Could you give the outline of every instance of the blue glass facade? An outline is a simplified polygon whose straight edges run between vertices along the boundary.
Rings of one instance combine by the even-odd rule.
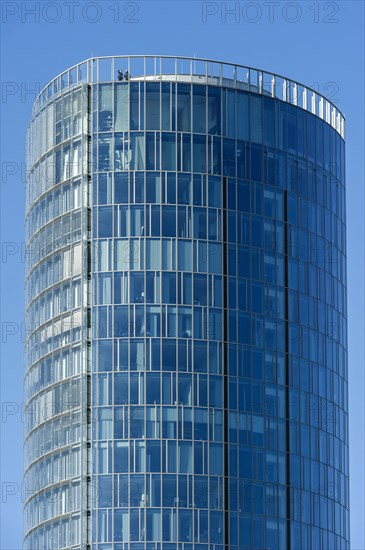
[[[37,188],[36,171],[49,154],[55,167],[46,189],[29,197],[29,249],[53,245],[59,222],[62,226],[56,249],[42,250],[29,266],[27,407],[51,407],[48,416],[32,414],[26,441],[29,481],[41,480],[41,489],[30,489],[26,507],[26,548],[89,548],[93,550],[139,550],[308,549],[349,549],[345,191],[345,161],[343,133],[327,103],[309,111],[299,106],[296,88],[285,88],[285,97],[269,93],[258,77],[254,85],[223,78],[192,74],[187,79],[178,72],[138,78],[131,69],[126,81],[103,77],[100,60],[97,76],[88,85],[66,86],[35,112],[47,113],[52,143],[34,155],[28,189]],[[41,273],[49,264],[53,279],[42,283]],[[55,320],[69,327],[55,339]],[[56,441],[54,433],[64,433],[67,425],[68,443]],[[57,504],[44,505],[46,487]],[[55,313],[56,294],[65,313]],[[75,137],[64,120],[78,131]],[[48,428],[49,449],[44,445]],[[55,210],[59,200],[64,211]]]

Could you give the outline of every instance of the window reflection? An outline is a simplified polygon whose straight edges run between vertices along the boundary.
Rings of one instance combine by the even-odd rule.
[[[344,230],[343,144],[327,123],[308,112],[254,91],[256,75],[251,74],[251,92],[183,82],[122,81],[95,86],[92,116],[93,145],[92,218],[94,243],[92,293],[93,403],[101,409],[93,414],[93,473],[105,492],[95,513],[95,539],[104,547],[129,543],[134,549],[175,550],[177,542],[207,550],[208,544],[223,545],[223,477],[226,465],[223,451],[225,391],[221,373],[228,368],[230,510],[229,515],[229,547],[285,547],[285,526],[279,518],[285,516],[285,423],[284,419],[285,321],[287,316],[289,338],[292,427],[290,475],[300,498],[293,506],[295,537],[303,547],[341,547],[348,526],[338,520],[347,497],[345,488],[339,502],[317,504],[324,491],[317,479],[339,480],[346,487],[338,456],[345,457],[345,433],[340,437],[328,418],[324,402],[336,401],[335,414],[345,432],[346,398],[343,388],[346,369],[345,339]],[[29,269],[27,292],[30,334],[27,353],[31,366],[27,371],[29,407],[53,402],[56,414],[67,415],[59,424],[48,416],[41,427],[28,420],[27,429],[34,428],[26,444],[27,460],[40,459],[27,473],[30,481],[65,479],[74,466],[66,459],[68,470],[59,470],[59,452],[43,460],[42,455],[81,440],[79,412],[69,414],[61,406],[77,391],[83,353],[80,349],[81,306],[84,292],[80,279],[81,255],[60,248],[80,240],[85,198],[83,179],[85,164],[81,96],[76,90],[72,100],[59,98],[35,117],[41,150],[58,145],[35,163],[30,174],[28,196],[35,200],[28,213]],[[65,489],[54,511],[68,514],[74,494]],[[38,519],[38,500],[27,502],[27,526],[31,529]],[[328,335],[320,322],[325,317],[339,329]],[[30,533],[27,548],[43,546]],[[39,512],[47,522],[53,512],[47,506]],[[71,533],[79,519],[75,517],[64,529]],[[61,383],[65,376],[75,378],[75,386]],[[307,500],[310,490],[313,496],[311,516]],[[324,254],[330,242],[332,248],[331,259]],[[334,365],[329,379],[325,364]],[[228,353],[222,342],[227,330]],[[228,306],[226,318],[221,308]]]

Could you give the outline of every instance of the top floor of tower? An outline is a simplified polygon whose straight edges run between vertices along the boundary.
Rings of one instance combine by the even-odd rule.
[[[254,68],[231,63],[196,58],[149,55],[127,56],[116,56],[92,57],[66,70],[57,76],[42,89],[33,106],[33,115],[37,114],[42,107],[57,96],[82,83],[89,84],[118,81],[165,81],[212,85],[251,92],[279,99],[308,111],[323,120],[335,129],[340,136],[344,139],[345,127],[345,121],[344,116],[334,103],[313,89],[302,84],[277,74]]]

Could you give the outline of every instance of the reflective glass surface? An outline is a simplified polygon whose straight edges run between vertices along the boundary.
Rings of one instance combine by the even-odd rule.
[[[93,277],[93,473],[96,488],[103,488],[103,501],[92,511],[95,548],[122,541],[121,547],[201,548],[286,548],[291,537],[297,548],[345,547],[348,538],[346,328],[343,156],[343,141],[328,125],[311,114],[274,99],[218,87],[156,82],[118,83],[93,86],[94,153],[93,176],[93,252],[98,264]],[[105,109],[112,124],[101,127]],[[115,104],[118,97],[130,97],[130,101]]]
[[[79,548],[81,543],[83,486],[82,475],[84,458],[83,443],[86,423],[84,414],[86,405],[84,384],[85,360],[85,302],[84,291],[87,274],[84,267],[85,250],[82,238],[85,234],[86,222],[84,208],[87,192],[87,89],[79,86],[72,91],[55,98],[35,115],[29,128],[28,151],[28,167],[26,191],[26,334],[25,409],[24,413],[25,429],[25,530],[24,547],[28,549]]]
[[[26,409],[52,410],[27,416],[26,457],[28,482],[41,484],[30,492],[26,504],[26,548],[83,548],[86,536],[93,550],[209,550],[265,548],[349,549],[347,337],[344,142],[336,130],[314,114],[268,95],[198,82],[132,80],[92,84],[89,89],[60,95],[34,117],[30,141],[36,143],[40,124],[51,125],[43,144],[34,146],[28,200],[27,327]],[[37,178],[51,157],[52,179],[42,187]],[[52,505],[39,488],[56,495]]]

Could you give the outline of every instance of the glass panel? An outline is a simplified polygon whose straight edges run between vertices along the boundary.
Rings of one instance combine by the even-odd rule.
[[[191,86],[189,85],[179,83],[177,86],[177,131],[187,132],[191,132]]]
[[[175,140],[177,135],[173,133],[162,133],[162,170],[167,170],[171,171],[176,170],[176,144]]]
[[[208,87],[208,126],[207,130],[209,134],[221,134],[221,88]]]
[[[249,140],[249,121],[248,98],[247,93],[237,92],[237,138],[243,140]]]
[[[193,132],[202,133],[206,133],[206,87],[201,85],[194,84],[193,87]]]
[[[145,151],[144,134],[131,133],[131,155],[130,170],[144,170],[145,162]]]
[[[203,136],[197,135],[193,135],[193,171],[196,172],[204,173],[207,171],[206,148],[206,137],[202,135]]]
[[[113,129],[112,103],[112,85],[107,84],[105,85],[99,85],[99,107],[98,111],[99,121],[99,131],[109,131]]]
[[[274,103],[272,99],[264,97],[263,99],[264,119],[264,134],[263,136],[264,144],[274,147],[275,131],[274,123],[275,121]]]
[[[129,130],[129,91],[128,84],[123,83],[121,84],[115,84],[114,89],[114,129],[116,132],[125,131]]]
[[[146,130],[160,130],[160,83],[146,82]]]
[[[251,141],[259,143],[263,142],[262,141],[262,99],[260,96],[250,95],[250,137]]]

